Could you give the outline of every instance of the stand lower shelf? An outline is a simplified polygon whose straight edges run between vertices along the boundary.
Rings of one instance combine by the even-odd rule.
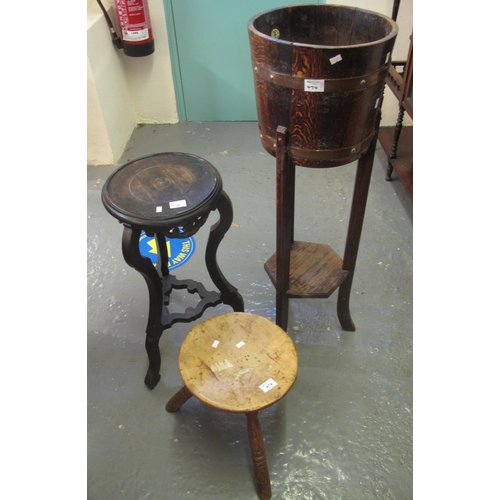
[[[343,263],[341,257],[328,245],[296,241],[291,245],[290,266],[290,278],[287,296],[291,298],[328,298],[342,283],[350,273],[342,269]],[[276,287],[276,253],[265,263],[264,267],[274,286]]]

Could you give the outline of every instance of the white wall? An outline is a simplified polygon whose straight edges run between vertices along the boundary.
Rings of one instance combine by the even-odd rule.
[[[108,28],[102,14],[89,14],[87,30],[87,163],[92,164],[114,164],[118,159],[137,123],[134,105],[124,66],[111,42]]]
[[[155,52],[148,56],[136,58],[126,56],[112,45],[109,29],[99,6],[95,0],[87,0],[87,162],[92,165],[113,164],[119,159],[136,125],[140,123],[177,123],[178,119],[163,4],[163,0],[149,0],[149,5],[155,42]],[[109,14],[118,33],[118,28],[113,0],[101,0]]]
[[[409,38],[412,33],[413,27],[413,0],[401,0],[397,19],[398,29],[399,29],[394,49],[392,56],[392,60],[406,60],[410,41]],[[360,8],[377,12],[392,17],[393,0],[340,0],[338,1],[326,0],[326,4],[338,4]],[[399,105],[396,98],[390,89],[386,86],[383,103],[382,110],[381,126],[395,126],[399,110]],[[405,114],[404,116],[403,125],[412,125],[412,120]]]
[[[150,56],[135,58],[124,56],[123,50],[117,50],[112,44],[108,28],[99,6],[95,0],[87,0],[88,23],[87,32],[87,162],[94,165],[116,163],[123,152],[127,142],[136,125],[140,123],[177,123],[178,119],[163,0],[149,0],[149,5],[156,51]],[[398,19],[399,32],[392,59],[406,60],[413,22],[413,0],[401,0]],[[391,17],[393,0],[327,0],[327,2],[358,7],[379,12]],[[399,109],[397,101],[390,90],[386,89],[382,111],[382,125],[395,125]],[[117,30],[114,0],[102,0],[110,15]],[[405,115],[404,125],[411,124],[411,120]],[[301,2],[298,0],[291,0],[290,4]]]

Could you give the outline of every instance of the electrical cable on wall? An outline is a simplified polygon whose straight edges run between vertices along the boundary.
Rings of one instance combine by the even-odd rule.
[[[113,44],[116,48],[121,49],[123,48],[123,44],[122,41],[116,32],[113,25],[108,13],[107,12],[102,3],[101,0],[96,0],[100,7],[103,12],[105,18],[111,33],[111,36]]]

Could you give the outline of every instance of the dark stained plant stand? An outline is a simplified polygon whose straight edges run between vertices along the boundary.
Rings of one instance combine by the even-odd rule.
[[[218,247],[232,223],[233,213],[231,200],[223,190],[222,179],[218,171],[207,161],[194,155],[173,152],[149,155],[132,161],[119,168],[107,179],[102,191],[102,201],[107,211],[123,225],[122,251],[126,263],[140,273],[147,283],[149,294],[149,313],[147,325],[145,346],[149,360],[149,366],[144,383],[152,390],[160,379],[161,357],[159,347],[159,341],[163,331],[178,322],[191,322],[201,317],[206,309],[223,303],[228,305],[238,312],[244,312],[243,299],[235,287],[228,282],[220,270],[216,256]],[[192,236],[202,227],[212,210],[217,210],[220,216],[219,221],[211,227],[205,254],[205,261],[208,272],[218,291],[207,291],[202,283],[190,279],[179,280],[169,272],[166,239],[186,238]],[[173,289],[186,289],[189,294],[199,294],[200,300],[196,307],[188,308],[184,313],[171,313],[168,308],[171,293]],[[156,267],[150,259],[141,255],[139,244],[143,230],[147,235],[155,238],[158,251],[158,259]]]

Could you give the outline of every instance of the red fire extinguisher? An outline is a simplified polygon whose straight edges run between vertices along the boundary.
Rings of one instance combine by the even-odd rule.
[[[133,57],[140,57],[149,55],[154,52],[154,42],[151,24],[148,4],[148,0],[115,0],[116,11],[122,39],[117,36],[110,19],[100,0],[97,0],[104,14],[111,32],[113,43],[118,48],[123,48],[124,54]]]

